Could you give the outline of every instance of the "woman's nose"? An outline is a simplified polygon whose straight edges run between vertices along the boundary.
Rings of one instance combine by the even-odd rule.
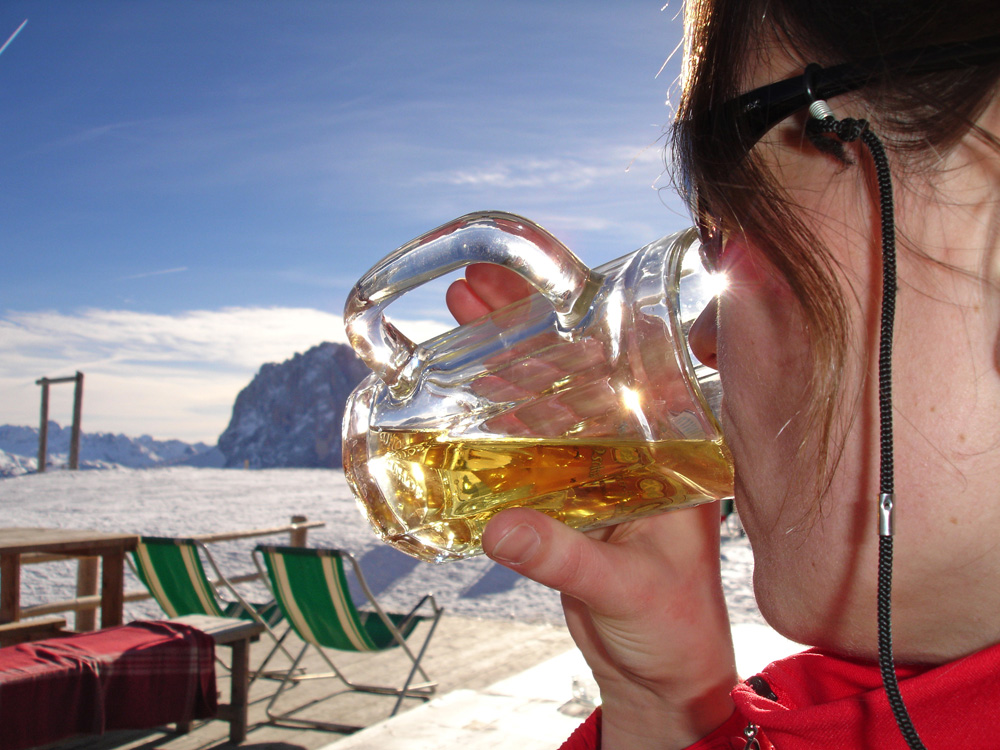
[[[713,298],[692,325],[688,334],[690,346],[696,358],[703,364],[717,370],[717,317],[718,309],[717,298]]]

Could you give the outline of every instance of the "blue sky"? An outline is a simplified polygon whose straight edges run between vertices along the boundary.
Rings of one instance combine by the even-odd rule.
[[[192,1],[4,1],[0,6],[0,45],[26,18],[28,23],[0,56],[0,423],[37,424],[39,398],[35,378],[85,372],[84,430],[213,441],[226,426],[235,396],[265,361],[281,361],[324,340],[344,341],[340,313],[349,287],[379,258],[418,234],[471,210],[503,208],[542,223],[593,266],[616,257],[689,223],[664,171],[663,137],[679,72],[680,6],[659,1],[502,2]],[[448,325],[439,287],[411,293],[403,313],[414,336]],[[70,395],[53,390],[52,419],[70,421]]]

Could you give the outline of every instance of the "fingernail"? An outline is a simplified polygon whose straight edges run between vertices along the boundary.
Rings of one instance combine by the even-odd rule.
[[[508,531],[493,547],[491,557],[500,561],[513,564],[521,564],[528,561],[536,552],[540,544],[540,538],[534,529],[527,525],[521,524]]]

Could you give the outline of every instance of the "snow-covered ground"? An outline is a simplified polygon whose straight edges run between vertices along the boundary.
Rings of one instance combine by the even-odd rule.
[[[453,614],[540,623],[563,624],[558,594],[520,577],[484,557],[438,565],[420,562],[379,542],[361,516],[341,471],[300,469],[238,470],[175,467],[158,469],[72,472],[52,471],[0,480],[0,526],[39,526],[133,532],[141,534],[178,536],[278,526],[287,523],[294,514],[327,524],[308,533],[311,546],[338,546],[355,554],[379,600],[390,607],[411,605],[428,590]],[[751,589],[752,556],[745,538],[724,532],[722,549],[724,585],[733,623],[762,623]],[[22,605],[28,605],[75,596],[75,562],[26,565],[22,572]],[[250,551],[260,539],[211,545],[215,559],[229,576],[253,571]],[[156,605],[148,601],[126,605],[126,619],[161,616]],[[127,571],[126,591],[142,589],[142,585]]]

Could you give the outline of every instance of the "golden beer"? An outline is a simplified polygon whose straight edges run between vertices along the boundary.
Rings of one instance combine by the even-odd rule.
[[[362,508],[379,535],[388,543],[423,560],[440,561],[467,557],[481,553],[482,530],[493,515],[508,507],[532,507],[576,528],[589,529],[733,495],[733,465],[722,440],[625,441],[606,438],[577,438],[533,439],[514,437],[451,439],[440,433],[376,428],[345,443],[345,467],[357,458],[366,460],[364,487],[356,488]]]

